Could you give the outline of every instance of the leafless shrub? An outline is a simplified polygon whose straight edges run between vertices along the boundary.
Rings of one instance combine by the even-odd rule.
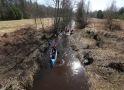
[[[117,11],[116,2],[117,1],[113,0],[110,6],[107,7],[106,12],[106,25],[105,23],[106,28],[112,31],[119,30],[121,30],[122,29],[120,24],[116,23],[113,19],[114,19],[115,12]]]
[[[117,30],[122,30],[121,24],[117,22],[116,23],[115,21],[111,27],[112,32],[114,29],[114,31]]]
[[[120,22],[117,22],[113,20],[112,23],[105,23],[105,29],[109,29],[111,31],[118,31],[123,30],[122,25]]]
[[[82,0],[78,3],[77,14],[77,21],[81,23],[81,24],[80,28],[84,28],[87,24],[87,19],[89,14],[90,6],[90,2],[88,1],[87,5],[84,0]]]
[[[60,28],[63,22],[64,23],[66,24],[63,26],[67,26],[65,25],[69,23],[67,22],[70,22],[72,14],[72,7],[71,3],[72,5],[71,0],[55,0],[55,5],[54,9],[55,7],[54,12],[54,27],[55,33],[58,33],[59,26]],[[62,22],[61,20],[62,17]]]

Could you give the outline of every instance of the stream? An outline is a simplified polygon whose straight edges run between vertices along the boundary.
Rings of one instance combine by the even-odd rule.
[[[72,50],[72,48],[70,46],[70,41],[71,35],[65,35],[61,33],[54,41],[53,39],[53,43],[57,45],[57,49],[59,52],[58,56],[57,61],[53,68],[51,68],[51,66],[49,62],[49,51],[50,53],[49,49],[44,57],[43,62],[44,67],[37,73],[37,76],[36,76],[34,81],[32,90],[89,90],[89,88],[87,78],[85,74],[85,69],[81,64],[79,60],[75,57],[76,52]]]

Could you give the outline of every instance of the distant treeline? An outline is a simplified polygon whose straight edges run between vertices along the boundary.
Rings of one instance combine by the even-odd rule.
[[[15,20],[24,19],[28,19],[32,18],[36,16],[43,17],[48,17],[52,16],[53,8],[51,7],[45,7],[47,6],[37,4],[37,2],[32,2],[32,0],[0,0],[0,20]]]
[[[96,18],[102,19],[106,18],[106,12],[108,11],[104,10],[106,11],[99,10],[98,11],[94,11],[90,13],[90,16]],[[117,9],[112,13],[114,14],[113,18],[116,19],[120,19],[124,20],[124,7],[119,8],[121,9]]]

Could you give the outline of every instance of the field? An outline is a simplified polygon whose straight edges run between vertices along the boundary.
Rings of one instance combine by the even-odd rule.
[[[35,26],[35,22],[34,19],[21,19],[23,20],[18,20],[4,21],[0,21],[0,34],[2,34],[12,32],[18,30],[18,29],[30,26]],[[53,24],[53,20],[50,18],[44,18],[42,19],[44,27],[49,26],[51,26]],[[37,23],[39,28],[42,27],[41,24],[40,20],[38,18]]]

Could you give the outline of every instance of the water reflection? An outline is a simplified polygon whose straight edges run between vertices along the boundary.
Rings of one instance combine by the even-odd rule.
[[[82,67],[81,63],[80,62],[75,60],[76,61],[71,61],[66,65],[70,67],[71,67],[71,68],[73,75],[76,75],[81,71]]]
[[[76,61],[78,62],[73,62],[71,67],[73,74],[73,75],[71,76],[76,75],[80,72],[81,68],[81,66],[80,62]]]
[[[72,69],[79,69],[81,66],[80,62],[76,61],[78,62],[73,62],[72,65]]]

